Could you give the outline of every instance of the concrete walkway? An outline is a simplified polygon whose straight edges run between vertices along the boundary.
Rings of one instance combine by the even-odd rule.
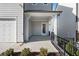
[[[54,52],[58,53],[58,50],[52,45],[51,40],[50,41],[48,36],[42,37],[44,36],[34,36],[32,37],[31,37],[29,42],[25,43],[0,43],[0,52],[4,51],[9,48],[13,48],[15,52],[23,51],[21,50],[25,48],[31,48],[29,49],[33,52],[39,52],[41,47],[48,49],[48,52]]]

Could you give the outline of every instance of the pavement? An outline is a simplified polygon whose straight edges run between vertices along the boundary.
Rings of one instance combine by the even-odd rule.
[[[47,37],[34,36],[30,38],[32,39],[29,40],[29,42],[25,43],[0,43],[0,53],[4,52],[5,51],[10,48],[13,48],[15,52],[19,52],[23,50],[25,48],[30,48],[31,52],[39,52],[40,51],[40,47],[41,49],[42,47],[48,49],[48,52],[54,52],[58,53],[58,51],[51,42],[52,41],[48,39],[50,38],[46,36]],[[39,38],[39,39],[38,40],[38,38]]]

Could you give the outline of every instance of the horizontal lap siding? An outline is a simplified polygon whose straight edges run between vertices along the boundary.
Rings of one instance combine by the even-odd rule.
[[[20,4],[16,3],[0,3],[0,18],[12,18],[10,17],[15,18],[16,22],[16,41],[19,42],[23,42],[23,8],[21,2]]]

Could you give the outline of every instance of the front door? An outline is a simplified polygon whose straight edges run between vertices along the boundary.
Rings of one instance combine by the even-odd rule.
[[[44,21],[41,25],[41,35],[47,35],[47,23],[45,22]]]

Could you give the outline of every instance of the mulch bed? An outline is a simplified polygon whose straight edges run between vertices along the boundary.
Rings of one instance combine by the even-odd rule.
[[[60,56],[60,54],[58,53],[48,53],[47,57],[48,56]],[[39,53],[40,52],[31,52],[31,55],[29,56],[40,56]],[[20,56],[20,53],[22,52],[16,52],[12,55],[15,56]]]

